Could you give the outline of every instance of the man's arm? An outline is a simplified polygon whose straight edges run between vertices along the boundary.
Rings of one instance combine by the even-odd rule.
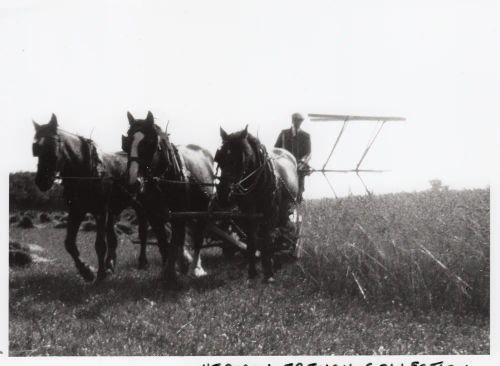
[[[300,161],[306,164],[308,163],[311,157],[311,142],[310,135],[308,134],[304,134],[304,154],[301,158]]]
[[[274,146],[276,148],[284,148],[283,143],[283,131],[281,131]]]

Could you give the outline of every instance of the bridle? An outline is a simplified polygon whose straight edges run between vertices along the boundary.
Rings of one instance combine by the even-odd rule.
[[[55,141],[55,159],[56,159],[54,168],[55,178],[57,178],[58,172],[60,172],[62,168],[63,162],[60,156],[62,142],[61,138],[57,132],[55,135],[42,137],[48,140],[52,140]],[[40,145],[38,141],[32,143],[32,153],[33,157],[41,158],[43,153],[43,149]],[[40,160],[39,163],[40,166]]]
[[[35,157],[40,157],[43,151],[38,141],[37,142],[33,142],[32,147],[32,155]],[[43,138],[56,141],[56,145],[58,150],[60,150],[60,146],[62,142],[59,135],[55,134],[54,136],[49,136],[43,137]]]
[[[97,168],[98,158],[94,141],[64,130],[58,129],[58,133],[52,136],[47,136],[43,138],[55,140],[56,148],[56,161],[54,171],[54,180],[62,180],[66,179],[71,180],[98,180],[102,179],[102,176],[98,176]],[[63,142],[59,133],[61,131],[77,138],[84,144],[86,144],[89,152],[89,169],[92,176],[70,176],[66,175],[62,176],[61,173],[64,167],[65,161],[61,153]],[[32,144],[32,152],[34,157],[41,157],[43,150],[37,141]]]
[[[144,159],[139,156],[139,151],[137,156],[131,156],[131,140],[136,133],[140,132],[147,136],[147,134],[140,128],[130,130],[127,137],[123,136],[122,141],[122,150],[128,153],[127,171],[129,171],[131,163],[135,162],[143,169],[145,173],[144,177],[146,182],[147,181],[153,180],[153,169],[152,165],[155,153],[161,153],[163,150],[162,144],[162,140],[160,135],[157,136],[157,143],[155,151],[154,151],[150,162]]]
[[[264,146],[260,146],[255,153],[262,158],[259,165],[248,173],[246,172],[249,170],[247,166],[243,167],[241,175],[233,182],[229,183],[229,199],[232,196],[246,196],[252,193],[256,189],[259,184],[261,176],[264,174],[271,160],[266,151]],[[218,149],[215,156],[215,160],[218,164],[218,170],[224,156],[224,146],[223,148]],[[245,182],[249,181],[253,176],[254,180],[247,186],[243,186]],[[242,164],[246,165],[242,157]]]

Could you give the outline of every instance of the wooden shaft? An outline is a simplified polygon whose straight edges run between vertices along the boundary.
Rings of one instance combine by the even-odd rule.
[[[246,214],[237,212],[225,211],[176,211],[168,213],[171,218],[187,218],[185,219],[194,218],[215,218],[213,219],[222,218],[230,218],[253,219],[259,219],[264,216],[261,214]]]
[[[206,226],[206,230],[210,231],[210,232],[219,237],[225,241],[236,246],[240,249],[245,251],[247,249],[247,245],[244,243],[238,240],[231,235],[226,232],[218,227],[214,224],[210,223]]]

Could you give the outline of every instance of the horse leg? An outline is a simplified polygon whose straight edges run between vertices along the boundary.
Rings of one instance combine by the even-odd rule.
[[[188,274],[190,269],[190,267],[193,262],[193,257],[192,257],[190,252],[186,245],[183,245],[178,251],[178,256],[179,262],[178,267],[181,273],[184,274]]]
[[[109,214],[106,226],[106,239],[108,248],[107,252],[106,261],[106,271],[109,273],[113,273],[115,269],[116,263],[116,250],[118,243],[116,234],[114,226],[115,222],[115,217],[113,214]]]
[[[105,213],[95,214],[96,224],[96,232],[95,249],[97,254],[98,260],[98,269],[96,282],[101,282],[106,276],[105,262],[105,258],[107,253],[107,246],[105,238],[106,234],[106,228],[107,214]]]
[[[274,282],[273,272],[272,257],[271,259],[272,253],[271,247],[272,243],[272,232],[271,228],[267,225],[265,225],[263,235],[263,239],[260,244],[261,257],[264,276],[263,282],[269,283]]]
[[[290,205],[285,204],[281,204],[279,208],[278,225],[279,231],[279,235],[273,239],[273,246],[272,262],[274,270],[276,271],[282,268],[282,264],[279,255],[274,252],[283,247],[284,240],[283,236],[290,237],[290,224],[291,222],[289,217],[291,212]],[[281,202],[285,202],[283,198]]]
[[[149,222],[156,236],[159,249],[162,259],[163,268],[162,272],[162,277],[165,277],[167,263],[168,259],[171,255],[169,252],[170,246],[167,239],[167,233],[164,221],[156,215],[151,215],[149,218]]]
[[[194,260],[193,258],[191,273],[196,277],[202,277],[208,274],[203,268],[202,265],[200,252],[201,252],[203,241],[204,235],[203,235],[205,223],[201,220],[195,224],[193,232],[194,250]]]
[[[146,253],[147,243],[147,235],[148,223],[146,218],[144,214],[137,213],[138,219],[138,228],[140,243],[140,251],[138,269],[146,269],[148,266],[148,262]]]
[[[257,230],[257,226],[255,221],[252,219],[248,225],[247,236],[247,251],[246,251],[248,263],[248,275],[249,279],[253,279],[257,276],[256,265],[256,257],[255,259],[256,252]]]
[[[160,254],[162,258],[162,264],[165,265],[168,255],[167,251],[169,247],[167,237],[167,233],[164,222],[161,218],[155,215],[150,215],[148,219],[152,229],[157,239],[157,243]]]
[[[85,281],[90,282],[94,280],[94,272],[91,266],[88,265],[81,260],[79,251],[76,244],[76,240],[78,231],[81,223],[83,219],[84,215],[83,211],[71,210],[70,208],[68,219],[67,231],[65,241],[65,247],[67,251],[73,259],[76,267],[81,275]]]
[[[171,242],[168,249],[168,257],[166,262],[164,266],[163,275],[165,280],[175,287],[176,287],[177,283],[177,278],[175,268],[176,262],[180,253],[182,256],[182,250],[184,245],[185,233],[185,222],[182,220],[171,220],[172,231],[172,235]]]

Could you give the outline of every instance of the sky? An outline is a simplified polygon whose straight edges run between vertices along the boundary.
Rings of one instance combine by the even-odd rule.
[[[405,123],[387,123],[363,164],[366,169],[389,169],[389,173],[363,175],[367,187],[376,193],[429,189],[429,180],[437,178],[454,189],[485,187],[492,183],[498,152],[494,145],[499,135],[500,66],[499,2],[491,1],[153,1],[2,1],[0,5],[0,100],[3,129],[2,173],[36,169],[36,159],[30,155],[34,132],[32,121],[45,124],[55,112],[62,128],[93,138],[103,151],[119,150],[123,133],[127,130],[127,110],[140,119],[150,110],[162,128],[168,121],[172,141],[179,144],[196,143],[214,152],[220,144],[219,125],[230,133],[248,126],[268,147],[273,144],[280,130],[290,126],[292,112],[406,117]],[[358,122],[350,124],[328,168],[354,168],[376,125]],[[323,165],[342,124],[305,121],[303,128],[311,134],[313,149],[312,165],[317,168]],[[362,193],[364,188],[354,175],[330,175],[337,194]],[[316,175],[307,179],[305,196],[309,198],[333,195],[322,176]]]

